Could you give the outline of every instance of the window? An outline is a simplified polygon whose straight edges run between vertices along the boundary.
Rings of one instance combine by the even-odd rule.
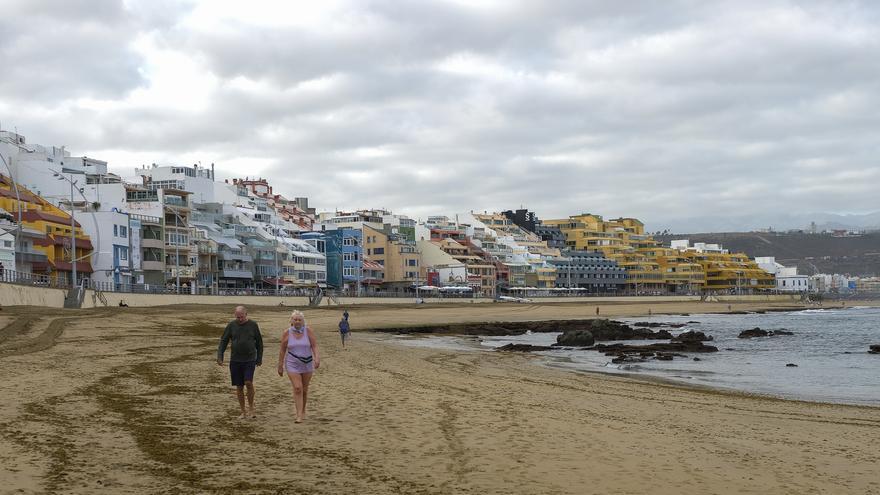
[[[418,260],[414,259],[409,259],[408,262],[408,266],[418,266]]]
[[[356,252],[345,252],[347,253],[343,253],[343,259],[346,261],[357,261],[358,259],[358,253]]]
[[[384,254],[384,248],[375,248],[374,250],[373,248],[373,253],[377,255]]]
[[[12,247],[12,241],[3,241],[4,243],[4,247],[8,248]]]
[[[123,238],[127,238],[127,230],[128,230],[126,226],[119,226],[119,236]]]
[[[120,247],[118,252],[119,254],[119,260],[122,261],[127,261],[128,259],[128,249],[123,247]]]
[[[343,240],[343,245],[346,246],[354,246],[358,245],[357,240],[356,238],[352,237],[344,237]]]
[[[353,267],[344,267],[343,270],[343,275],[351,277],[355,276],[357,270]]]

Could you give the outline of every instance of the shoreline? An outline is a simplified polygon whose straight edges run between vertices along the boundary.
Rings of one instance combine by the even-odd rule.
[[[804,397],[791,393],[739,389],[733,386],[713,385],[691,382],[684,377],[678,379],[653,374],[649,371],[607,370],[599,366],[590,368],[576,365],[568,366],[561,361],[568,358],[544,353],[553,351],[524,351],[510,354],[527,356],[527,361],[531,364],[570,373],[585,373],[628,380],[641,383],[677,387],[698,391],[756,398],[812,404],[866,408],[877,410],[880,405],[861,402],[856,399],[844,399],[836,400]],[[463,348],[473,352],[499,352],[494,349],[475,342],[473,338],[500,336],[488,333],[460,333],[451,328],[431,324],[403,327],[374,327],[365,330],[379,334],[394,335],[410,339],[429,339],[433,336],[454,337],[458,339]],[[741,311],[706,312],[688,313],[687,316],[741,314],[762,314],[772,312],[789,312],[794,313],[806,310],[846,310],[880,306],[867,300],[867,304],[855,304],[845,307],[796,307],[782,308],[778,307]],[[504,320],[466,322],[455,325],[461,327],[472,325],[490,326],[497,323],[510,323]],[[519,320],[524,323],[555,321],[562,323],[594,320],[595,316],[571,320]],[[625,316],[623,318],[675,316],[685,316],[678,313],[654,313]],[[434,328],[439,331],[421,331],[405,332],[406,328],[421,329]],[[449,350],[441,346],[436,347],[428,345],[422,347],[440,350]],[[392,344],[413,347],[388,339]],[[584,350],[598,352],[591,349]]]

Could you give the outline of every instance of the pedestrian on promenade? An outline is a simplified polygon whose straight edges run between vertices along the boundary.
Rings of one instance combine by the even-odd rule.
[[[343,316],[338,325],[342,343],[343,348],[345,348],[346,341],[350,338],[350,327],[348,319],[346,316]]]
[[[595,312],[597,316],[599,315],[600,311],[599,307],[597,305],[596,310]]]
[[[314,333],[306,324],[303,313],[295,310],[291,315],[289,328],[285,330],[281,337],[277,369],[279,376],[283,376],[286,371],[292,387],[295,405],[295,423],[300,423],[305,420],[309,384],[315,369],[320,367],[320,359]]]
[[[217,364],[221,366],[224,364],[224,355],[227,345],[231,342],[231,353],[229,367],[232,385],[236,387],[238,400],[241,412],[239,419],[251,418],[255,417],[254,397],[255,393],[253,382],[255,367],[262,365],[263,343],[260,331],[256,322],[250,319],[245,306],[236,306],[234,313],[234,320],[228,323],[220,340],[217,355]],[[245,387],[248,393],[246,393],[248,410],[245,406]]]

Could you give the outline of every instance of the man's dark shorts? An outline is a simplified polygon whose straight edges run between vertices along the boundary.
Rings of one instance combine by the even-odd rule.
[[[232,385],[237,386],[244,386],[246,381],[253,381],[254,374],[256,365],[256,361],[239,362],[231,361],[229,365]]]

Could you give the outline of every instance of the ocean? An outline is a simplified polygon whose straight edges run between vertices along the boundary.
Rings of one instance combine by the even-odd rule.
[[[571,350],[558,350],[539,352],[547,365],[571,370],[654,377],[683,383],[798,400],[880,406],[880,356],[867,353],[870,344],[880,344],[880,308],[854,307],[835,309],[810,309],[801,311],[758,314],[694,314],[686,316],[657,315],[648,317],[620,318],[616,320],[631,324],[637,322],[684,323],[685,327],[669,330],[674,334],[690,330],[698,330],[714,337],[714,342],[706,342],[719,348],[717,353],[689,353],[687,358],[677,357],[672,361],[649,361],[642,363],[611,364],[611,358],[595,351]],[[555,342],[558,333],[530,334],[479,338],[442,336],[420,337],[401,337],[400,341],[405,344],[465,350],[491,350],[509,343],[549,345]],[[767,330],[782,329],[793,331],[794,335],[741,339],[737,337],[740,331],[755,327]],[[624,341],[628,344],[654,343],[664,341]],[[789,362],[798,367],[786,367]]]

